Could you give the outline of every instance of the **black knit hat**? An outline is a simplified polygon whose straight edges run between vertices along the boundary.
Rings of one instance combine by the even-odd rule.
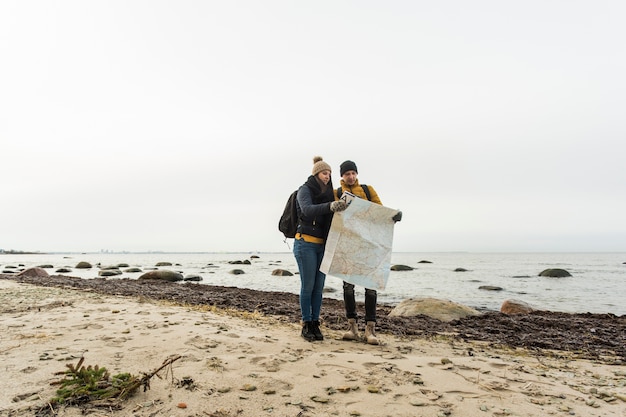
[[[354,162],[350,160],[345,160],[340,166],[340,176],[343,176],[345,172],[352,170],[356,172],[358,174],[357,166],[356,166],[355,162]]]

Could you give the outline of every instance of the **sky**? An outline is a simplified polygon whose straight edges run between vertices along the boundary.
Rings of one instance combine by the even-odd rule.
[[[626,48],[625,1],[532,0],[523,2],[483,1],[204,1],[115,0],[109,1],[2,1],[0,5],[0,249],[52,251],[290,252],[292,245],[276,228],[288,195],[310,176],[314,156],[319,155],[333,167],[332,182],[339,185],[339,164],[349,158],[357,163],[360,181],[375,188],[385,206],[403,211],[403,220],[394,227],[393,251],[404,252],[626,252]]]

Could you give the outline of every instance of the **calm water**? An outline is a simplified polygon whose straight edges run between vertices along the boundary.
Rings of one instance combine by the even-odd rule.
[[[379,292],[379,303],[394,304],[411,297],[432,297],[449,300],[480,309],[498,310],[503,300],[515,298],[524,301],[539,309],[555,311],[626,314],[626,306],[623,300],[626,294],[626,253],[393,253],[392,264],[403,264],[415,267],[413,271],[391,272],[386,290]],[[58,268],[69,267],[73,272],[63,274],[85,278],[97,278],[99,269],[83,270],[73,268],[80,261],[107,266],[125,263],[146,271],[163,261],[172,263],[173,267],[160,267],[180,272],[184,275],[197,274],[203,278],[202,284],[232,286],[270,291],[299,292],[299,276],[285,277],[271,276],[272,269],[283,268],[295,273],[297,268],[293,254],[288,253],[258,253],[259,259],[250,259],[250,253],[217,253],[74,254],[0,255],[0,271],[11,271],[47,264],[54,266],[47,272],[53,275]],[[538,273],[548,268],[564,268],[573,275],[567,278],[553,278],[539,277]],[[341,280],[328,276],[325,285],[331,292],[326,297],[341,298]],[[142,273],[125,273],[110,279],[130,278],[135,280]],[[251,260],[252,265],[232,265],[228,261]],[[478,289],[485,285],[501,287],[502,291],[490,291]],[[228,272],[235,268],[244,270],[245,274],[235,275]],[[357,300],[363,300],[362,289],[357,295]],[[453,272],[457,268],[465,268],[467,272]],[[419,263],[422,259],[433,263]]]

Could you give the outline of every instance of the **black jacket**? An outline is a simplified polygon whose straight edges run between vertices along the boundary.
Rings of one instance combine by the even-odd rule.
[[[315,176],[311,175],[303,185],[299,188],[297,197],[299,222],[297,232],[324,239],[328,236],[333,214],[330,208],[330,203],[334,201],[334,192],[331,180],[328,182],[326,192],[322,193],[320,185]]]

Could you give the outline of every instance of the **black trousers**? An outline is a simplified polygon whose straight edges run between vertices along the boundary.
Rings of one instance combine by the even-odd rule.
[[[346,311],[346,317],[349,319],[357,319],[358,317],[356,309],[356,305],[354,289],[355,285],[344,281],[343,284],[343,289],[344,303]],[[377,294],[376,290],[365,288],[365,320],[376,322],[376,314]]]

